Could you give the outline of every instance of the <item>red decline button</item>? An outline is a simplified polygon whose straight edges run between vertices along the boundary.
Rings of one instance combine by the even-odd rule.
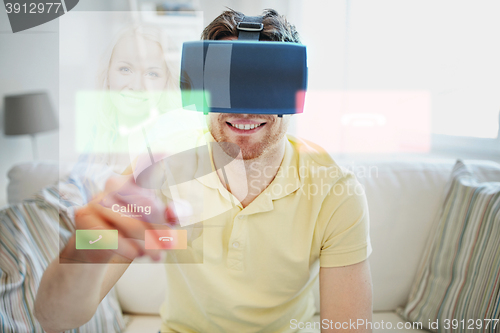
[[[145,249],[187,249],[187,230],[145,230]]]

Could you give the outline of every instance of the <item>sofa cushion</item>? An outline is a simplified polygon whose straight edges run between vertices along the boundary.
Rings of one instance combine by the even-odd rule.
[[[135,314],[158,315],[160,307],[165,300],[166,294],[166,270],[164,264],[158,263],[154,263],[148,256],[135,259],[118,281],[116,287],[119,301],[122,308],[123,312],[130,314]]]
[[[10,206],[0,211],[0,277],[0,331],[8,333],[31,332],[44,332],[33,313],[34,303],[38,286],[45,269],[52,260],[57,257],[59,250],[69,238],[74,229],[74,225],[69,215],[74,203],[70,200],[60,200],[58,186],[53,186],[39,192],[34,199],[26,201],[20,204]],[[120,307],[113,289],[101,302],[96,313],[90,321],[81,327],[69,332],[120,332],[125,326]]]
[[[397,310],[407,320],[423,322],[424,328],[438,332],[437,328],[428,324],[438,321],[439,331],[448,331],[453,328],[454,333],[483,328],[486,323],[484,319],[498,318],[500,305],[500,176],[493,182],[479,182],[470,168],[458,161],[453,169],[446,197],[438,219],[430,235],[429,242],[414,284],[406,307]],[[452,319],[456,319],[457,327],[452,327]],[[491,322],[491,331],[495,323]]]
[[[389,159],[383,160],[338,160],[337,163],[352,170],[365,189],[369,206],[370,222],[370,237],[372,242],[373,252],[369,259],[371,268],[373,284],[373,303],[374,311],[395,311],[397,307],[405,305],[425,249],[426,241],[441,207],[449,177],[456,161],[451,159]],[[500,179],[500,165],[494,162],[469,160],[465,162],[482,182]]]

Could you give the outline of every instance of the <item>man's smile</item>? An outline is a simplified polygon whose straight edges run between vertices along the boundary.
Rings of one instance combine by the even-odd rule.
[[[268,123],[264,122],[258,122],[247,120],[237,120],[239,121],[229,122],[227,120],[226,124],[232,131],[238,134],[251,134],[255,133],[260,130]]]
[[[257,158],[280,142],[286,133],[288,122],[288,118],[279,118],[275,115],[261,114],[243,114],[221,113],[210,113],[208,118],[210,131],[217,142],[228,142],[233,143],[239,146],[244,160],[251,160]]]

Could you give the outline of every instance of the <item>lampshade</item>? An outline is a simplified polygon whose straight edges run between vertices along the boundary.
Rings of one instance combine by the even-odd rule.
[[[56,119],[54,111],[49,100],[48,94],[45,92],[33,93],[5,96],[4,99],[4,131],[5,135],[15,135],[32,134],[54,130],[58,128],[58,123]]]

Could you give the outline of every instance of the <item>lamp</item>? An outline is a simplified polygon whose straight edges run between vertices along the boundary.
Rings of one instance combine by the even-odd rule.
[[[4,115],[4,131],[5,135],[24,135],[29,134],[32,140],[33,158],[38,159],[35,136],[36,133],[44,132],[58,129],[58,123],[48,96],[47,92],[40,92],[38,93],[32,93],[4,96],[4,103],[5,108]]]

